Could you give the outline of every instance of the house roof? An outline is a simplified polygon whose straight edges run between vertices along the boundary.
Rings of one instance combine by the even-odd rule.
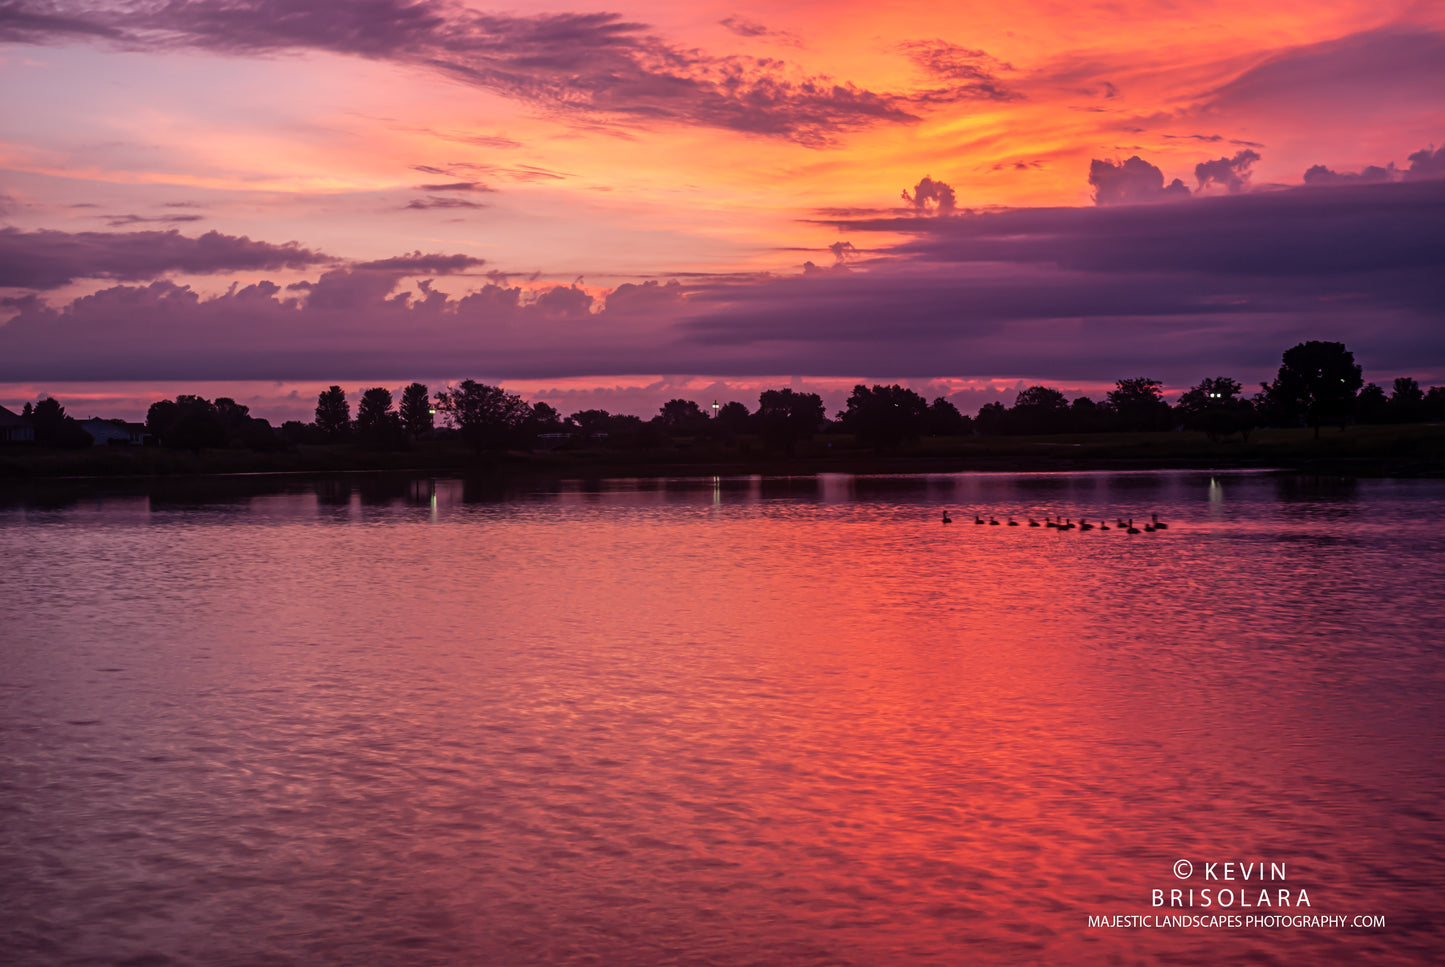
[[[0,426],[28,426],[29,424],[21,417],[3,406],[0,406]]]

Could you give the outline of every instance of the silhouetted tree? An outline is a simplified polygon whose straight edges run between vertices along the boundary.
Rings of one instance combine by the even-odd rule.
[[[1069,426],[1076,432],[1090,433],[1099,432],[1105,429],[1107,414],[1097,403],[1087,396],[1080,396],[1072,401],[1069,412]]]
[[[765,390],[760,395],[756,421],[761,435],[770,446],[781,445],[790,455],[797,440],[806,439],[816,432],[825,419],[825,408],[819,394],[794,392],[790,387],[778,390]]]
[[[983,405],[979,410],[974,421],[975,428],[982,435],[993,436],[1005,433],[1007,428],[1008,410],[999,400]]]
[[[1064,394],[1056,389],[1044,386],[1032,386],[1019,393],[1005,423],[1008,432],[1020,434],[1047,434],[1065,432],[1068,428],[1069,403]]]
[[[400,447],[405,443],[400,417],[393,409],[392,393],[384,387],[373,387],[364,391],[358,406],[356,422],[356,432],[361,442],[368,447],[386,449]]]
[[[735,435],[748,432],[752,425],[752,415],[745,404],[735,401],[730,401],[720,407],[715,421],[724,433]]]
[[[1231,377],[1206,378],[1181,396],[1177,410],[1187,428],[1205,433],[1211,441],[1236,432],[1241,432],[1246,440],[1254,422],[1254,410],[1249,401],[1240,397],[1241,384]]]
[[[400,417],[406,432],[414,438],[424,437],[430,435],[434,427],[432,408],[428,387],[420,382],[413,382],[403,389],[400,407]]]
[[[282,449],[284,445],[281,437],[265,418],[248,418],[247,422],[241,429],[238,435],[239,442],[248,449],[260,452],[266,452]]]
[[[179,406],[172,400],[161,400],[152,403],[148,409],[145,422],[147,431],[153,439],[164,444],[171,428],[179,419],[181,414]]]
[[[1128,431],[1155,431],[1168,429],[1172,421],[1169,405],[1162,398],[1162,383],[1157,380],[1139,377],[1117,380],[1115,389],[1108,392],[1106,399],[1107,405],[1112,412],[1119,428]]]
[[[703,431],[706,427],[708,419],[695,401],[681,399],[673,399],[663,404],[654,422],[667,433],[674,435],[694,435]]]
[[[1417,381],[1409,377],[1399,377],[1394,380],[1393,391],[1389,400],[1392,422],[1405,423],[1417,422],[1423,419],[1425,396]]]
[[[248,406],[236,403],[232,398],[221,397],[214,400],[214,414],[228,437],[239,437],[246,428],[250,419]]]
[[[567,419],[577,425],[584,438],[589,439],[609,434],[612,426],[612,415],[604,409],[590,409],[575,412]]]
[[[1445,420],[1445,387],[1437,386],[1429,388],[1424,397],[1422,413],[1422,419],[1433,422]]]
[[[1307,341],[1285,351],[1276,379],[1268,388],[1271,405],[1277,411],[1303,420],[1314,429],[1317,439],[1322,422],[1338,422],[1342,427],[1351,415],[1355,397],[1363,384],[1362,369],[1341,342]]]
[[[531,415],[532,409],[520,396],[507,393],[499,388],[468,379],[437,394],[438,410],[444,413],[450,424],[477,449],[501,449],[518,443],[521,429]]]
[[[52,445],[56,444],[67,416],[64,408],[55,397],[46,397],[38,401],[33,410],[31,417],[35,442],[42,445]]]
[[[22,408],[21,418],[27,421],[31,421],[33,417],[33,407],[31,403],[27,401]]]
[[[197,451],[203,448],[223,448],[233,439],[240,441],[246,436],[249,421],[248,408],[228,398],[221,398],[215,403],[197,395],[183,394],[172,400],[155,401],[147,410],[146,427],[151,436],[167,447]]]
[[[1389,401],[1381,387],[1374,383],[1369,383],[1362,388],[1354,400],[1353,409],[1355,417],[1360,423],[1371,424],[1391,423]]]
[[[340,386],[334,384],[319,394],[315,412],[315,425],[327,438],[334,441],[344,439],[350,431],[350,410],[346,395]]]
[[[897,384],[889,386],[875,385],[871,388],[860,384],[855,386],[839,416],[844,428],[853,433],[859,442],[871,445],[878,449],[893,449],[903,442],[917,438],[922,431],[928,410],[928,403],[921,395]]]
[[[945,397],[938,397],[930,405],[926,414],[924,430],[930,436],[962,436],[970,432],[972,421],[960,413],[956,406]]]

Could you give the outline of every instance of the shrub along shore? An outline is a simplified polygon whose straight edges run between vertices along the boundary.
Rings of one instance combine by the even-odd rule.
[[[201,475],[405,471],[435,474],[493,473],[553,477],[596,477],[848,473],[925,473],[971,471],[1036,471],[1269,468],[1292,471],[1367,476],[1445,476],[1445,423],[1326,427],[1317,439],[1310,428],[1260,429],[1247,438],[1216,438],[1194,431],[1019,436],[924,436],[883,452],[845,433],[827,433],[794,442],[791,453],[746,433],[732,438],[684,437],[620,444],[592,441],[549,450],[479,450],[459,437],[415,441],[401,449],[374,449],[358,443],[305,444],[269,451],[235,448],[95,447],[71,450],[18,446],[0,447],[0,480],[18,482],[70,477],[159,477]]]

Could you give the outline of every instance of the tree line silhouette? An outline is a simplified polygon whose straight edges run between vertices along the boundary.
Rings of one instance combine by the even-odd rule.
[[[1225,376],[1206,378],[1169,404],[1159,380],[1143,377],[1120,379],[1101,401],[1082,396],[1070,400],[1060,389],[1036,384],[1019,392],[1012,406],[992,401],[968,417],[944,396],[930,401],[902,385],[856,385],[840,411],[830,420],[820,395],[786,388],[762,391],[755,411],[738,401],[712,405],[711,416],[694,400],[669,399],[650,420],[600,409],[581,410],[565,417],[546,402],[530,403],[500,388],[468,379],[434,393],[417,381],[401,390],[399,405],[388,388],[374,387],[362,391],[354,420],[345,391],[336,384],[319,393],[313,422],[288,421],[276,428],[231,399],[183,395],[151,404],[144,427],[153,442],[179,449],[242,447],[264,451],[303,445],[347,443],[383,450],[403,449],[422,439],[456,437],[480,451],[532,449],[539,445],[646,447],[681,438],[727,440],[754,438],[770,450],[791,454],[800,441],[829,432],[851,434],[859,444],[886,451],[923,436],[1076,434],[1193,429],[1215,441],[1238,433],[1245,442],[1256,427],[1312,427],[1317,438],[1322,426],[1362,423],[1406,423],[1445,420],[1445,386],[1423,390],[1413,378],[1395,378],[1390,394],[1376,384],[1363,385],[1362,369],[1341,342],[1309,341],[1285,351],[1275,379],[1247,397],[1239,381]],[[59,447],[87,447],[92,440],[55,399],[25,405],[22,417],[32,423],[37,444]]]

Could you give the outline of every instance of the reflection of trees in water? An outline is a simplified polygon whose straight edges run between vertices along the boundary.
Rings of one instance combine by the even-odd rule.
[[[1356,478],[1333,476],[1301,475],[1290,474],[1275,476],[1275,496],[1280,505],[1281,513],[1288,517],[1303,518],[1326,518],[1335,519],[1353,516],[1358,511],[1355,505],[1360,499],[1360,481]]]

